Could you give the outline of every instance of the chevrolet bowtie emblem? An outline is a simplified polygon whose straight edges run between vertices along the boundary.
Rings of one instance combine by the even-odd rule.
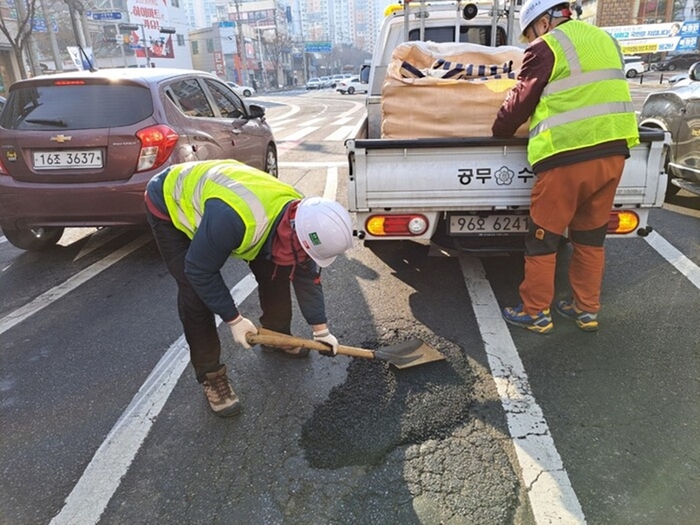
[[[63,143],[64,142],[69,141],[73,138],[70,136],[66,136],[62,134],[60,134],[50,138],[51,141],[55,141],[59,143]]]

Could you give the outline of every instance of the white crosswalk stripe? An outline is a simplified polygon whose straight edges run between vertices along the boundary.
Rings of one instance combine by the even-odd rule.
[[[302,128],[295,132],[291,134],[277,139],[279,141],[294,141],[299,140],[304,137],[315,131],[320,128],[317,126],[306,127]]]
[[[348,138],[354,127],[355,126],[342,126],[325,138],[324,141],[342,141]]]

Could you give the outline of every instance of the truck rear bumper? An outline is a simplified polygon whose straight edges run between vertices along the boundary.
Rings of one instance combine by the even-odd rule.
[[[368,221],[377,216],[377,213],[365,212],[357,212],[358,236],[366,242],[411,240],[425,244],[431,242],[445,249],[468,253],[485,255],[518,252],[523,252],[525,233],[473,234],[454,234],[450,232],[449,223],[449,214],[444,212],[416,212],[427,219],[429,226],[425,233],[418,235],[372,235],[367,228]],[[626,233],[608,233],[608,237],[619,238],[635,238],[646,233],[649,210],[642,208],[617,208],[611,212],[611,225],[615,223],[612,217],[613,212],[632,211],[638,219],[638,223]],[[390,216],[390,212],[379,212],[384,216]],[[397,211],[397,215],[408,213]],[[503,212],[490,212],[494,214]]]

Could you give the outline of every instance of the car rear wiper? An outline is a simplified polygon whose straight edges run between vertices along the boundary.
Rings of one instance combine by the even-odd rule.
[[[25,119],[25,122],[33,124],[41,124],[59,127],[66,127],[69,125],[65,121],[57,119]]]

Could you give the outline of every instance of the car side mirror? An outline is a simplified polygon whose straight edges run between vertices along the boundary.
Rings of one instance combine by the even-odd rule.
[[[370,70],[371,66],[366,64],[361,66],[360,73],[360,82],[363,83],[368,83],[369,81]]]
[[[695,62],[689,69],[689,79],[692,81],[696,81],[700,80],[700,62]]]
[[[249,110],[250,118],[263,118],[265,114],[265,108],[259,105],[255,104],[250,104],[249,106]]]

